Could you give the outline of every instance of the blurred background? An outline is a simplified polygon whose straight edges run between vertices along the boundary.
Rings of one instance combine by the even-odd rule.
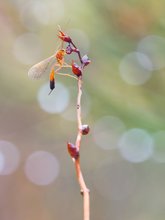
[[[72,161],[68,155],[66,145],[67,141],[74,143],[77,134],[76,107],[77,84],[74,79],[60,76],[56,77],[56,88],[49,97],[48,76],[40,80],[33,81],[28,78],[27,72],[32,65],[52,55],[55,51],[59,42],[57,38],[58,24],[71,36],[76,45],[80,48],[82,55],[88,54],[92,62],[86,69],[83,79],[83,95],[82,100],[83,122],[90,125],[91,131],[89,135],[83,138],[81,148],[81,163],[86,182],[91,192],[91,219],[118,220],[165,220],[165,190],[164,186],[165,178],[165,76],[165,17],[164,13],[165,1],[143,0],[134,1],[128,0],[104,0],[78,1],[64,0],[1,0],[0,6],[0,132],[0,220],[38,220],[68,219],[73,220],[82,219],[82,208],[83,202],[79,190]]]

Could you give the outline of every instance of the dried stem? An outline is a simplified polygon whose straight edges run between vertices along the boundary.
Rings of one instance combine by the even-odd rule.
[[[81,169],[80,162],[80,158],[79,158],[75,160],[74,159],[75,169],[76,169],[77,179],[80,186],[81,192],[83,196],[84,210],[83,208],[84,216],[84,220],[89,220],[90,218],[90,203],[89,190],[86,185],[85,183]],[[78,132],[75,146],[79,151],[81,142],[82,134],[81,129],[82,125],[81,118],[81,105],[82,87],[82,77],[81,75],[78,79],[78,88],[77,105],[77,114],[78,128]]]
[[[72,61],[72,66],[68,65],[67,63],[63,63],[63,67],[70,67],[72,68],[72,72],[77,76],[78,81],[78,85],[77,106],[77,115],[78,129],[76,141],[75,145],[71,144],[73,143],[68,143],[68,149],[70,156],[71,156],[75,166],[77,178],[78,182],[80,186],[82,197],[83,195],[83,199],[84,209],[83,207],[84,216],[83,220],[89,220],[90,218],[90,203],[89,190],[87,187],[82,174],[80,163],[80,152],[79,154],[81,144],[82,134],[86,134],[82,125],[81,112],[81,106],[82,86],[82,74],[84,67],[90,63],[89,58],[88,60],[87,54],[83,60],[82,58],[79,49],[78,49],[69,36],[62,32],[60,26],[59,28],[59,37],[63,42],[67,42],[68,44],[66,54],[70,54],[73,52],[77,53],[81,66],[76,65]],[[59,54],[58,59],[62,57]],[[64,75],[59,73],[58,73],[60,75]],[[71,76],[69,75],[67,74],[67,76]],[[71,43],[72,47],[70,45]]]
[[[57,75],[65,76],[73,78],[76,80],[77,80],[77,77],[74,76],[66,73],[56,72]]]
[[[86,185],[84,180],[82,172],[81,173],[80,160],[78,159],[76,160],[75,161],[75,166],[77,177],[79,184],[80,185],[81,193],[83,196],[83,204],[84,202],[83,206],[84,206],[83,210],[84,216],[84,220],[89,220],[90,218],[90,203],[89,190]]]
[[[78,129],[78,133],[76,142],[76,146],[79,150],[80,147],[80,144],[82,135],[81,130],[82,125],[81,118],[81,104],[82,88],[82,77],[81,75],[78,79],[78,89],[77,104],[77,115]]]
[[[81,193],[83,197],[83,203],[84,209],[83,207],[84,216],[83,220],[89,220],[90,218],[90,199],[89,190],[87,187],[82,174],[80,163],[80,152],[79,154],[82,136],[88,134],[89,130],[89,126],[87,125],[82,125],[81,112],[81,107],[82,85],[82,74],[85,66],[87,66],[90,62],[87,55],[84,55],[82,58],[79,50],[73,42],[71,38],[61,31],[60,25],[59,27],[59,34],[58,36],[62,41],[55,54],[48,59],[44,60],[44,62],[40,62],[40,63],[35,65],[29,70],[28,75],[33,77],[35,79],[36,77],[36,79],[42,76],[42,69],[44,74],[45,73],[48,67],[52,68],[50,74],[50,87],[51,91],[48,93],[51,94],[51,93],[55,87],[55,74],[56,74],[73,78],[77,80],[78,84],[77,107],[77,115],[78,129],[76,141],[75,145],[74,146],[71,142],[67,144],[68,148],[68,151],[73,160],[75,166],[77,178],[77,180],[80,186]],[[77,53],[80,62],[80,66],[73,62],[72,61],[72,65],[67,64],[64,60],[64,55],[67,54],[71,54],[72,52]],[[67,68],[72,68],[72,72],[74,75],[67,74],[58,72],[64,67]],[[63,49],[64,43],[69,43],[65,51],[64,47]],[[56,58],[56,63],[52,62],[53,64],[52,66],[51,62],[52,58]],[[54,67],[58,68],[54,70]]]

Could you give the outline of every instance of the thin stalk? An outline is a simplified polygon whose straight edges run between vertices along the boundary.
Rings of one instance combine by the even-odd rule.
[[[80,158],[78,158],[78,159],[74,161],[77,177],[78,182],[80,186],[82,197],[83,195],[83,208],[84,220],[89,220],[90,218],[90,200],[89,189],[88,189],[84,180],[83,175],[81,169],[80,162]],[[81,127],[82,127],[81,112],[81,105],[82,87],[82,77],[81,75],[78,79],[78,88],[77,105],[77,114],[78,130],[76,142],[75,146],[76,144],[77,149],[80,149],[81,140],[82,136]]]
[[[69,74],[64,73],[56,72],[57,75],[65,76],[73,78],[77,80],[77,77],[74,76]]]

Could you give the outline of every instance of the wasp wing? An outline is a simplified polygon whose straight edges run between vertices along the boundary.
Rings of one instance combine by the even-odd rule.
[[[29,69],[28,74],[29,78],[34,79],[39,79],[43,77],[45,75],[50,73],[56,62],[56,60],[55,55],[52,55],[52,56],[34,65]]]

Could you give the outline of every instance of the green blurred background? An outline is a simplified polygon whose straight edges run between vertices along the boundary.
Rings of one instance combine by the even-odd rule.
[[[134,1],[96,0],[87,1],[73,0],[33,0],[29,1],[21,0],[1,0],[0,5],[0,115],[0,220],[27,220],[82,219],[82,209],[83,201],[79,192],[79,187],[76,180],[74,167],[72,161],[68,155],[66,145],[67,141],[75,142],[77,129],[76,114],[76,80],[67,77],[57,76],[57,89],[48,97],[48,76],[38,81],[33,81],[28,78],[27,72],[32,65],[48,57],[54,53],[58,44],[57,33],[59,24],[65,32],[70,34],[76,44],[81,50],[83,55],[87,53],[92,62],[86,69],[83,79],[83,122],[89,124],[91,131],[89,135],[83,138],[81,149],[81,162],[86,182],[91,192],[91,219],[118,220],[165,220],[165,190],[164,186],[165,178],[165,97],[165,73],[165,17],[164,13],[165,1],[143,0]]]

